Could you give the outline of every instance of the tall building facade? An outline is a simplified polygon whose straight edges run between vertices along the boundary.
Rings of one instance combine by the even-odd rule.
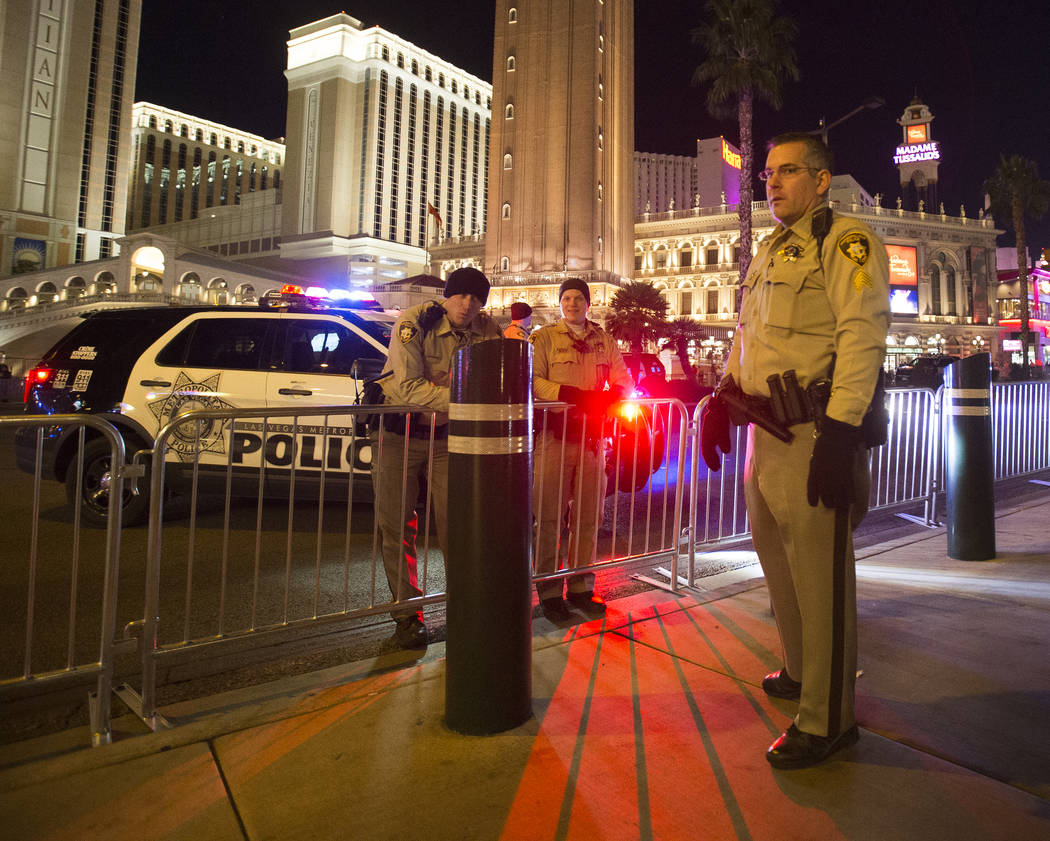
[[[241,204],[241,197],[280,187],[285,148],[283,141],[273,141],[147,102],[134,103],[132,114],[132,143],[133,157],[126,227],[128,231],[196,219],[207,209]]]
[[[614,286],[631,274],[633,247],[633,0],[500,0],[496,4],[494,55],[492,152],[489,162],[490,191],[484,265],[495,284],[556,286],[567,273]]]
[[[280,252],[283,259],[310,260],[326,267],[330,277],[346,271],[351,285],[368,285],[398,279],[425,268],[428,240],[438,231],[456,236],[479,236],[484,233],[492,92],[489,84],[379,27],[362,28],[361,22],[344,13],[291,30],[288,45],[287,159],[283,177]]]
[[[10,0],[0,7],[0,157],[6,164],[0,168],[0,276],[105,257],[112,253],[112,242],[123,235],[130,160],[130,122],[142,0]]]
[[[635,185],[634,190],[634,211],[637,218],[646,213],[658,213],[675,210],[682,211],[695,207],[714,207],[726,204],[736,204],[739,199],[739,180],[741,157],[739,149],[720,135],[714,138],[698,139],[696,157],[655,154],[636,152],[634,158]]]

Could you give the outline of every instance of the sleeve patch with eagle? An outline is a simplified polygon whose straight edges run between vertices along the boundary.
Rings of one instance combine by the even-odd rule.
[[[398,337],[402,344],[408,344],[417,335],[418,329],[415,325],[408,321],[403,321],[398,329]]]
[[[869,257],[870,249],[868,238],[863,234],[856,232],[852,232],[844,235],[837,241],[837,247],[845,257],[854,262],[859,266],[864,266]]]

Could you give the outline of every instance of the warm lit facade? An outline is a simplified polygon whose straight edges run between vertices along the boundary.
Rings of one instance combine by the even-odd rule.
[[[134,104],[132,133],[133,165],[127,219],[128,231],[198,219],[210,208],[239,205],[243,197],[271,189],[279,189],[285,150],[284,142],[269,140],[196,117],[146,102]]]
[[[433,206],[443,223],[442,231],[457,236],[478,236],[484,231],[492,90],[489,84],[379,27],[362,28],[361,22],[344,13],[291,30],[288,50],[287,164],[284,172],[280,254],[285,260],[306,261],[330,278],[341,278],[358,287],[384,283],[423,271],[427,263],[428,232],[438,232]]]
[[[890,252],[893,322],[888,339],[886,368],[891,371],[905,359],[931,352],[966,355],[980,349],[997,355],[994,269],[996,230],[991,219],[913,212],[882,207],[877,199],[865,204],[866,195],[851,177],[837,176],[830,196],[836,212],[862,219],[884,242]],[[636,223],[635,280],[651,281],[668,299],[670,315],[688,315],[710,326],[712,337],[725,341],[736,322],[738,231],[735,207],[718,207],[654,214]],[[776,223],[764,202],[756,203],[753,226],[756,244],[773,230]]]
[[[130,117],[134,88],[141,0],[62,2],[58,0],[11,0],[0,5],[0,157],[5,163],[0,169],[0,276],[109,256],[113,240],[123,235],[130,160]]]

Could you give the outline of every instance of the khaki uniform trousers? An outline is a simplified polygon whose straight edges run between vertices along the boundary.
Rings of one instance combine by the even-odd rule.
[[[417,501],[421,484],[427,480],[427,467],[430,460],[430,442],[428,438],[407,437],[385,430],[380,454],[377,432],[370,436],[373,456],[372,469],[375,514],[378,520],[381,540],[381,552],[387,580],[394,601],[399,602],[423,595],[418,585],[416,542],[421,511],[417,512]],[[447,560],[447,516],[448,460],[447,439],[434,440],[430,491],[440,547]],[[395,619],[416,615],[418,608],[399,608],[390,612]]]
[[[784,663],[789,675],[803,685],[795,724],[801,731],[820,736],[836,736],[854,724],[854,695],[857,655],[855,568],[851,531],[866,513],[870,482],[867,450],[859,449],[854,467],[858,502],[853,508],[842,539],[846,551],[835,574],[835,511],[824,506],[812,507],[807,502],[807,479],[814,442],[812,422],[793,426],[794,440],[787,444],[753,425],[749,427],[745,477],[745,493],[753,540],[765,576],[784,653]]]
[[[537,436],[538,445],[535,453],[533,491],[533,511],[538,523],[536,574],[554,573],[558,569],[559,541],[563,519],[567,508],[569,512],[568,568],[573,569],[590,564],[594,559],[598,531],[604,511],[606,480],[603,441],[588,443],[560,439],[548,432]],[[567,588],[570,593],[589,593],[594,587],[594,574],[589,572],[568,577]],[[562,596],[562,581],[556,580],[537,583],[537,592],[541,599]]]

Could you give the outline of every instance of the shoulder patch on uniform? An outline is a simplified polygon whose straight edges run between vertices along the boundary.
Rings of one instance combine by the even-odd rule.
[[[403,321],[398,329],[398,337],[402,344],[406,344],[411,341],[417,334],[419,332],[417,327],[409,321]]]
[[[868,260],[870,253],[870,247],[868,239],[864,234],[855,231],[846,234],[839,238],[837,246],[841,253],[859,266],[863,266]]]
[[[534,345],[538,336],[538,332],[534,332],[528,336],[528,342]]]
[[[858,267],[855,271],[852,278],[852,282],[857,292],[862,292],[865,288],[869,289],[873,289],[873,282],[871,278],[863,269]]]

